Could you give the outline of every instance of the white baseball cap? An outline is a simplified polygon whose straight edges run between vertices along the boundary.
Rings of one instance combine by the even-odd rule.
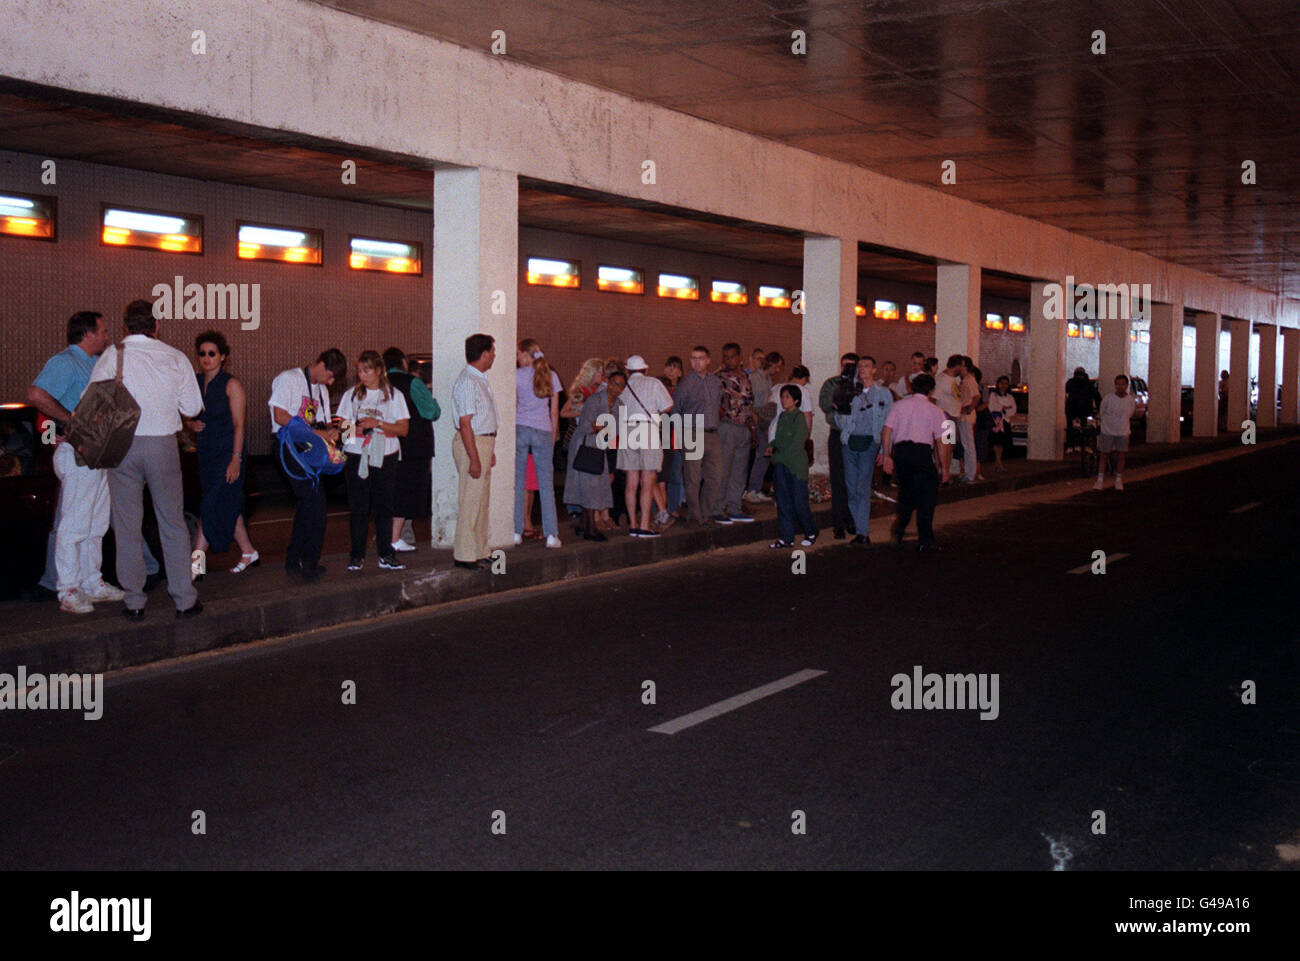
[[[629,371],[635,371],[639,370],[643,371],[648,369],[648,365],[642,356],[633,354],[628,358],[625,365]]]

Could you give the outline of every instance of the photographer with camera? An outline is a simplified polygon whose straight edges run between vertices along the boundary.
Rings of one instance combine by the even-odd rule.
[[[858,354],[849,351],[840,357],[841,368],[838,374],[826,380],[819,391],[819,406],[825,415],[830,428],[828,443],[829,475],[832,499],[832,518],[835,539],[843,540],[847,532],[855,536],[858,532],[849,508],[845,477],[842,437],[836,419],[836,414],[850,414],[853,398],[863,389],[857,378]]]

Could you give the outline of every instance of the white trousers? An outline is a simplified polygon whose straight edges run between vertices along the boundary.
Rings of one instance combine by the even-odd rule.
[[[74,589],[91,590],[96,588],[101,579],[102,539],[109,525],[111,515],[107,471],[78,466],[75,460],[75,452],[70,444],[62,443],[56,448],[53,459],[54,470],[60,482],[59,505],[59,523],[55,533],[55,563],[57,575],[57,591],[61,594]]]

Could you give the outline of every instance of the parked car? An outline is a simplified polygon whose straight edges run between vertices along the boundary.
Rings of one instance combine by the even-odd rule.
[[[0,553],[0,598],[12,598],[39,579],[44,569],[46,544],[58,501],[58,482],[53,469],[53,446],[41,443],[37,410],[28,404],[12,403],[0,405],[0,516],[5,517],[5,530],[10,549]]]

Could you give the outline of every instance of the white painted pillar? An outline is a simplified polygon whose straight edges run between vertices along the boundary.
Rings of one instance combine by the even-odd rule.
[[[948,357],[954,353],[971,357],[978,366],[981,325],[981,268],[975,265],[961,264],[940,264],[937,269],[937,287],[936,310],[938,317],[935,333],[935,355],[938,359],[940,371],[944,368]]]
[[[1195,358],[1195,389],[1193,415],[1193,437],[1214,437],[1217,433],[1218,387],[1218,362],[1220,323],[1220,314],[1211,312],[1198,312],[1195,316],[1196,335]]]
[[[1270,324],[1257,324],[1257,328],[1260,335],[1258,401],[1257,423],[1259,427],[1277,427],[1277,326]]]
[[[1114,378],[1121,373],[1131,376],[1130,368],[1131,346],[1130,335],[1133,321],[1127,317],[1122,318],[1109,318],[1099,321],[1099,354],[1098,387],[1103,397],[1113,391]]]
[[[433,303],[433,384],[444,413],[436,424],[436,455],[433,465],[433,543],[448,548],[454,541],[457,507],[458,476],[452,456],[452,439],[456,428],[451,393],[455,381],[466,364],[464,344],[469,335],[482,332],[495,338],[496,361],[488,373],[499,419],[490,495],[489,544],[494,547],[511,545],[513,530],[515,403],[514,369],[517,340],[518,260],[518,179],[516,173],[486,168],[439,168],[434,177]]]
[[[1065,359],[1065,319],[1048,319],[1045,310],[1049,297],[1047,288],[1060,286],[1036,281],[1031,284],[1029,327],[1030,343],[1028,433],[1028,458],[1032,460],[1060,460],[1063,455],[1065,426],[1064,403]]]
[[[855,350],[857,317],[854,310],[857,298],[858,245],[855,239],[811,235],[804,238],[803,288],[805,296],[805,310],[802,321],[801,361],[810,371],[810,385],[815,397],[826,379],[838,373],[840,355]],[[820,409],[812,421],[815,458],[810,470],[825,475],[829,472],[827,449],[829,426]]]
[[[1180,440],[1181,370],[1183,343],[1183,306],[1180,302],[1173,304],[1152,303],[1148,365],[1149,404],[1147,418],[1147,443],[1176,443]]]
[[[1282,332],[1283,340],[1283,355],[1281,405],[1280,421],[1284,425],[1294,425],[1300,422],[1300,345],[1300,328],[1284,328]]]
[[[1229,320],[1230,346],[1227,428],[1229,432],[1240,431],[1242,423],[1249,417],[1249,361],[1251,334],[1251,321],[1233,318]]]

